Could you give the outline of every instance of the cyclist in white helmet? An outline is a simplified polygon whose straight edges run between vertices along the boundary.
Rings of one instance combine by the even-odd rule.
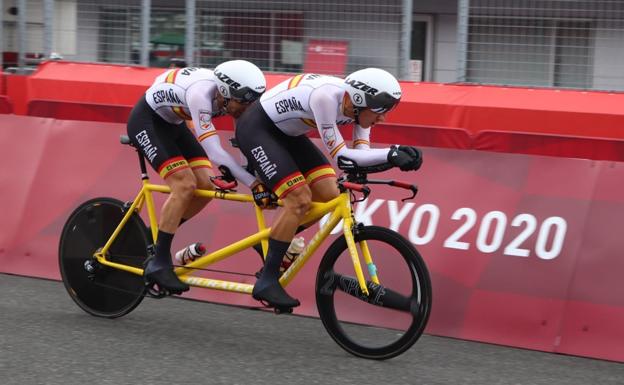
[[[300,302],[288,295],[279,283],[279,268],[284,254],[298,229],[298,224],[308,210],[311,201],[327,201],[339,196],[336,173],[327,159],[305,134],[312,130],[317,130],[328,152],[334,160],[343,157],[356,161],[360,166],[370,166],[389,162],[404,171],[417,170],[423,161],[419,149],[407,146],[393,146],[389,148],[370,148],[370,129],[374,124],[385,121],[385,115],[399,103],[402,93],[398,81],[386,71],[375,68],[368,68],[352,73],[345,79],[314,74],[298,75],[279,84],[267,92],[241,116],[237,123],[236,138],[239,146],[261,179],[284,203],[283,211],[272,226],[267,257],[262,273],[253,288],[253,297],[275,307],[296,307]],[[355,122],[353,134],[353,148],[348,148],[337,126]],[[254,194],[254,199],[267,198]]]
[[[189,286],[179,280],[173,271],[170,249],[173,236],[179,225],[199,212],[210,200],[192,195],[195,188],[214,189],[210,179],[213,174],[211,161],[228,167],[234,177],[252,189],[263,189],[256,179],[244,169],[223,149],[212,121],[213,116],[228,114],[237,119],[253,101],[258,99],[266,89],[266,81],[260,69],[252,63],[242,60],[233,60],[218,65],[214,70],[192,67],[171,69],[158,76],[131,112],[127,126],[128,136],[172,190],[162,208],[154,257],[145,268],[145,276],[148,281],[156,283],[173,294],[189,290]],[[185,121],[192,121],[193,128],[187,127]]]

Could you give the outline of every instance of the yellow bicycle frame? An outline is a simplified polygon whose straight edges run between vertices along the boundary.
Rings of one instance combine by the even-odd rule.
[[[263,211],[255,204],[251,195],[216,190],[214,191],[197,189],[195,196],[254,204],[256,218],[259,231],[245,238],[206,255],[182,267],[175,268],[175,272],[183,282],[193,286],[232,292],[252,294],[253,285],[232,281],[217,280],[191,276],[195,269],[204,267],[222,260],[262,242],[263,251],[266,256],[268,241],[271,228],[266,227]],[[358,282],[363,293],[369,294],[352,230],[354,222],[349,192],[345,191],[333,200],[323,203],[313,202],[310,209],[301,223],[310,223],[315,222],[327,214],[331,212],[329,219],[314,236],[299,256],[279,279],[282,286],[287,286],[328,236],[333,228],[342,220],[342,226]],[[148,179],[144,179],[142,187],[119,224],[104,246],[94,254],[100,264],[143,276],[143,269],[107,260],[106,256],[109,249],[133,213],[141,211],[144,205],[146,207],[153,242],[155,243],[158,231],[157,219],[152,192],[170,193],[170,187],[163,185],[151,184]],[[365,241],[359,241],[360,246],[365,262],[369,268],[370,280],[376,284],[380,283],[375,270],[370,252]]]

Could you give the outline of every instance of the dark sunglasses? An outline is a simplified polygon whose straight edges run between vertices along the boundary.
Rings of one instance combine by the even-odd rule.
[[[238,89],[234,89],[230,88],[230,94],[231,98],[241,104],[249,104],[258,99],[263,94],[258,92],[257,92],[252,89],[248,87],[243,87]]]
[[[385,113],[393,109],[399,103],[400,99],[398,99],[386,92],[382,92],[375,95],[366,94],[365,96],[367,108],[376,113],[380,114]]]

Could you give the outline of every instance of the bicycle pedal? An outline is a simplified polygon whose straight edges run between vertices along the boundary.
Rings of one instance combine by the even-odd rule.
[[[262,300],[258,301],[264,306],[260,308],[271,309],[272,309],[275,314],[288,314],[292,313],[293,309],[294,308],[284,307],[277,307],[272,305],[266,301]]]
[[[275,314],[290,314],[293,312],[293,308],[275,307],[274,306],[274,310]]]
[[[147,288],[147,292],[148,296],[149,296],[156,299],[161,299],[171,294],[165,289],[160,288],[155,282],[151,282],[147,281],[146,280],[145,285]]]

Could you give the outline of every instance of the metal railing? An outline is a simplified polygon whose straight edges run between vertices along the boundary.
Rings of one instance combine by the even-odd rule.
[[[460,22],[458,28],[458,41],[460,47],[458,69],[458,80],[472,83],[501,84],[547,87],[585,89],[624,90],[624,1],[612,0],[517,0],[511,1],[489,0],[460,0]]]
[[[380,67],[400,76],[407,67],[409,43],[404,38],[409,32],[409,19],[404,11],[411,6],[411,0],[390,0],[383,2],[368,0],[307,1],[297,2],[282,0],[261,1],[257,0],[179,0],[175,1],[147,0],[22,0],[10,1],[4,0],[5,5],[27,10],[14,17],[4,14],[4,51],[15,52],[16,61],[4,65],[22,66],[51,55],[77,61],[120,63],[167,67],[174,58],[191,65],[214,66],[224,60],[243,58],[254,62],[265,71],[292,72],[308,71],[343,75],[353,70],[369,66]]]
[[[431,46],[419,51],[427,56],[428,79],[474,83],[583,89],[624,90],[624,0],[456,0],[457,22],[448,16],[453,0],[438,2],[431,0],[315,0],[309,1],[269,0],[0,0],[1,17],[0,32],[3,65],[22,72],[44,59],[57,58],[79,61],[167,67],[175,63],[212,67],[224,60],[241,58],[252,61],[267,72],[313,72],[344,75],[354,70],[369,66],[382,67],[402,79],[419,79],[421,74],[414,75],[414,64],[412,38],[418,25],[421,33],[441,36],[414,41],[417,45],[429,40]],[[438,24],[435,28],[422,27],[422,19]],[[413,11],[419,13],[419,19],[414,19]],[[451,40],[456,30],[456,43]],[[423,9],[430,13],[423,18]]]

